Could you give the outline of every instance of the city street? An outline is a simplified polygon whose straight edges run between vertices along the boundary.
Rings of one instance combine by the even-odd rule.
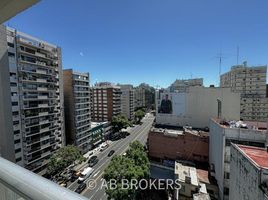
[[[102,183],[101,181],[104,170],[109,164],[109,163],[113,156],[109,157],[108,158],[108,154],[111,150],[115,151],[114,155],[122,155],[128,148],[130,143],[136,140],[140,141],[143,144],[145,144],[147,140],[148,133],[151,127],[154,120],[154,116],[148,114],[143,118],[142,123],[143,121],[142,125],[137,125],[129,130],[130,134],[130,135],[123,139],[121,139],[117,141],[112,142],[106,150],[102,152],[97,155],[99,160],[99,162],[93,167],[94,171],[92,175],[88,179],[95,180],[96,186],[94,189],[87,188],[80,194],[82,195],[89,198],[90,199],[102,200],[107,199],[106,197],[105,190],[100,188]],[[74,191],[78,186],[78,184],[76,180],[75,182],[71,184],[68,188]]]

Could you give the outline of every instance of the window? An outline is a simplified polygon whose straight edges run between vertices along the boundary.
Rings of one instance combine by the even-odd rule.
[[[19,115],[19,112],[18,111],[14,111],[13,113],[12,111],[12,115]]]
[[[18,102],[12,102],[12,106],[18,106]]]
[[[21,133],[19,132],[21,131],[18,130],[14,131],[14,135]]]
[[[14,44],[12,43],[8,42],[8,46],[14,48]]]
[[[11,57],[15,57],[15,54],[10,52],[8,52],[8,56]]]
[[[18,125],[19,123],[19,121],[15,121],[14,120],[13,125]]]
[[[20,157],[16,159],[16,162],[18,162],[22,160],[22,158]]]
[[[21,152],[21,148],[19,148],[15,150],[15,153],[17,153]]]
[[[18,84],[11,82],[13,83],[10,83],[11,88],[12,87],[16,87],[17,85]]]
[[[224,187],[224,195],[229,195],[229,188]]]
[[[20,139],[18,139],[14,141],[14,144],[16,144],[20,143]]]

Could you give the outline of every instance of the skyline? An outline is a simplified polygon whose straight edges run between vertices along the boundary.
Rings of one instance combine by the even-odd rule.
[[[266,65],[268,59],[267,55],[268,47],[263,44],[267,42],[268,24],[265,20],[268,16],[264,9],[268,3],[263,1],[253,2],[239,0],[235,2],[227,1],[223,2],[205,1],[206,3],[195,2],[194,7],[192,2],[180,2],[172,0],[164,3],[160,0],[154,1],[124,1],[120,0],[111,2],[105,0],[101,1],[71,2],[67,5],[62,1],[54,1],[49,0],[41,2],[10,20],[5,24],[21,31],[60,46],[63,52],[63,63],[64,69],[72,68],[77,71],[90,72],[92,85],[96,82],[107,81],[115,83],[129,83],[135,85],[144,82],[154,86],[167,87],[177,79],[204,78],[204,84],[207,86],[211,84],[217,85],[219,81],[219,51],[223,53],[222,73],[230,70],[231,66],[237,64],[236,52],[238,45],[240,50],[239,65],[247,59],[249,65]]]

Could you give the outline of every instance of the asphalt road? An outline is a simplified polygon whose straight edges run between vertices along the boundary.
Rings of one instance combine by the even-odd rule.
[[[104,188],[101,188],[102,184],[102,177],[104,170],[109,164],[112,157],[108,157],[108,152],[109,154],[110,150],[115,150],[114,156],[115,155],[120,155],[124,153],[128,148],[130,143],[136,140],[140,141],[141,143],[145,144],[147,140],[148,134],[154,120],[154,116],[150,115],[148,115],[142,120],[143,124],[142,125],[138,125],[129,130],[130,134],[130,135],[123,139],[121,139],[112,143],[105,151],[99,154],[98,155],[99,161],[93,168],[94,170],[93,174],[88,178],[95,181],[96,187],[94,188],[95,189],[87,188],[80,194],[90,199],[95,200],[106,200],[107,198]],[[74,190],[78,187],[78,185],[75,181],[69,188],[69,189]]]

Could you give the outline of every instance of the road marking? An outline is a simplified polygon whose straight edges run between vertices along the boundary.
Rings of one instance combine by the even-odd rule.
[[[101,171],[97,171],[93,176],[94,177]]]

